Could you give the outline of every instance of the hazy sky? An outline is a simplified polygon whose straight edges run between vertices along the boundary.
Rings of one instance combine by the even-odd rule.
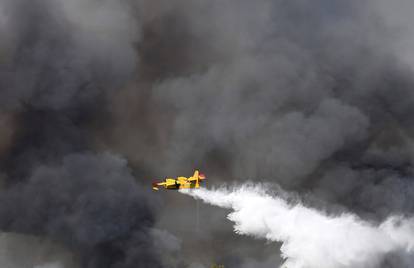
[[[278,267],[282,262],[280,244],[236,235],[225,210],[199,203],[200,225],[196,226],[196,202],[189,197],[173,192],[151,192],[150,182],[168,176],[191,175],[196,167],[206,173],[209,187],[251,181],[285,189],[289,198],[299,199],[309,208],[334,214],[350,213],[362,221],[377,225],[394,215],[412,216],[414,209],[410,202],[414,196],[413,171],[414,54],[413,3],[407,0],[390,1],[266,0],[255,1],[239,0],[186,1],[181,0],[0,0],[0,228],[4,233],[0,240],[0,262],[9,267],[79,267],[83,268],[176,267],[208,267],[215,262],[231,267]],[[371,266],[378,267],[411,267],[411,258],[392,253]],[[45,250],[34,251],[21,263],[22,255],[30,242]],[[14,250],[2,250],[12,244]]]

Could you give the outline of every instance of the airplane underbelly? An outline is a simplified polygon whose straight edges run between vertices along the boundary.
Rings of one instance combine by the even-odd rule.
[[[187,183],[182,185],[181,184],[180,189],[186,189],[197,188],[194,186],[196,185],[191,183]]]

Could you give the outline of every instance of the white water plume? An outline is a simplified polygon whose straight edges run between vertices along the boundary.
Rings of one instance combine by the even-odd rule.
[[[245,185],[232,190],[224,189],[210,190],[206,189],[186,190],[181,192],[215,206],[231,209],[233,211],[226,217],[234,223],[234,229],[237,234],[249,235],[259,238],[263,238],[269,241],[277,241],[282,243],[281,249],[282,255],[286,260],[282,267],[295,268],[336,268],[351,267],[356,268],[379,267],[387,254],[401,254],[408,256],[413,255],[414,237],[414,220],[395,216],[388,219],[380,224],[375,224],[365,221],[350,213],[343,213],[339,215],[329,215],[324,212],[309,208],[299,203],[290,205],[286,200],[265,191],[263,186]]]

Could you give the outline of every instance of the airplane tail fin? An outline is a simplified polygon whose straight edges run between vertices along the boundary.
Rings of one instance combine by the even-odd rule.
[[[199,171],[197,170],[196,169],[193,175],[193,178],[197,179],[196,180],[195,188],[200,188],[199,177]]]
[[[198,178],[199,176],[199,171],[197,170],[196,169],[193,175],[194,178]]]
[[[197,170],[196,169],[193,175],[193,179],[194,177],[196,181],[195,188],[199,188],[200,186],[200,181],[205,179],[205,175],[202,173],[201,173]]]

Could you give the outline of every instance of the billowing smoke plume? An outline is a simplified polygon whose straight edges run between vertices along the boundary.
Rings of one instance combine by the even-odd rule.
[[[208,267],[214,262],[231,267],[272,267],[279,258],[278,246],[233,235],[230,224],[222,221],[224,211],[205,206],[200,212],[203,223],[203,232],[194,231],[194,204],[184,196],[172,193],[148,194],[150,182],[158,178],[191,174],[194,168],[204,170],[211,184],[243,179],[266,180],[307,196],[306,204],[333,212],[350,211],[364,222],[379,224],[395,214],[412,215],[414,193],[413,172],[414,154],[414,102],[412,8],[412,1],[358,0],[259,0],[192,0],[0,0],[0,208],[0,227],[12,237],[16,232],[19,239],[49,239],[75,256],[80,266],[121,268],[134,266]],[[380,266],[401,268],[406,259],[391,252]],[[45,260],[46,266],[55,266],[56,260]]]
[[[125,268],[132,267],[163,267],[158,251],[164,248],[152,229],[156,221],[155,207],[159,200],[148,194],[149,189],[136,179],[124,158],[112,152],[99,152],[94,149],[94,132],[107,122],[107,95],[124,86],[134,73],[137,59],[134,47],[134,41],[138,35],[133,19],[125,6],[107,3],[94,8],[93,1],[17,1],[1,0],[0,5],[0,32],[2,37],[0,43],[0,123],[0,151],[2,188],[0,194],[0,231],[14,234],[27,235],[29,241],[33,236],[53,241],[60,249],[72,252],[75,257],[74,267],[102,268],[109,267]],[[63,262],[58,259],[44,267],[63,267]],[[30,263],[29,253],[26,262],[22,267],[42,266],[38,262]],[[15,248],[16,254],[6,254],[1,263],[9,256],[19,256],[18,251],[24,250],[23,246]],[[130,31],[125,33],[127,26]],[[142,175],[137,168],[137,174]]]
[[[66,245],[81,256],[84,267],[157,267],[161,267],[156,255],[152,255],[153,241],[151,234],[151,228],[154,222],[154,216],[146,194],[134,181],[124,160],[108,154],[98,156],[87,154],[73,155],[67,155],[59,166],[40,166],[33,171],[33,175],[23,184],[19,184],[10,188],[0,196],[0,228],[4,231],[47,236]]]
[[[272,241],[282,242],[281,251],[283,257],[287,259],[282,267],[293,268],[338,268],[353,267],[358,268],[377,267],[382,264],[387,256],[393,254],[400,254],[406,257],[414,258],[414,220],[397,217],[391,217],[382,223],[378,225],[364,221],[352,214],[344,213],[337,215],[329,215],[323,212],[298,204],[291,204],[279,197],[273,196],[266,192],[262,186],[244,185],[230,191],[225,189],[213,190],[202,189],[190,191],[186,190],[180,191],[210,204],[229,209],[233,211],[226,217],[234,223],[234,229],[236,233],[262,238]]]

